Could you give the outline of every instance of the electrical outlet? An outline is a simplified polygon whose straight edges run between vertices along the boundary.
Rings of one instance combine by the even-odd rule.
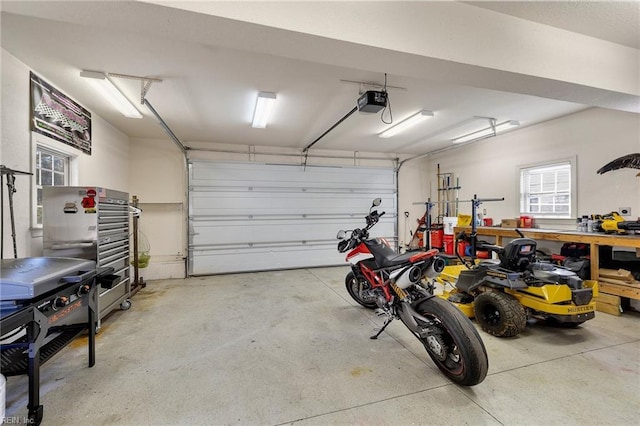
[[[485,209],[483,209],[483,215],[486,216],[487,214],[487,210]]]
[[[631,216],[631,207],[619,207],[619,209],[618,209],[621,216]]]

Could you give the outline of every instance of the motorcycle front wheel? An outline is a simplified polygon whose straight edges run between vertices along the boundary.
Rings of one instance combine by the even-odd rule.
[[[428,354],[439,369],[450,379],[457,384],[465,386],[471,386],[479,384],[485,379],[488,369],[488,358],[482,339],[470,320],[458,309],[451,303],[438,297],[432,297],[418,303],[415,309],[421,315],[433,321],[435,325],[434,332],[425,338],[415,335],[423,344]],[[420,324],[420,319],[416,319]]]
[[[347,291],[352,298],[358,303],[366,308],[373,309],[377,307],[375,301],[370,300],[366,300],[360,297],[360,293],[359,289],[360,285],[353,272],[349,272],[345,278],[345,284]],[[370,285],[367,283],[363,283],[363,285],[368,287],[365,289],[370,289]]]

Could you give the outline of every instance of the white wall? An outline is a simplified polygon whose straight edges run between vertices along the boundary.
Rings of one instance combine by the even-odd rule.
[[[3,49],[2,50],[1,108],[0,113],[2,126],[1,130],[0,163],[12,169],[35,173],[35,161],[32,157],[32,137],[29,128],[29,71],[33,71],[55,87],[57,82],[47,79],[46,70],[33,70]],[[129,138],[97,115],[92,113],[92,155],[87,155],[77,150],[78,160],[77,175],[77,184],[99,186],[129,192]],[[14,203],[18,257],[42,256],[42,230],[31,229],[31,193],[33,189],[32,178],[27,176],[16,176],[17,192],[14,197]],[[3,244],[5,258],[13,257],[9,212],[5,181],[4,191],[5,201],[4,216],[5,232]],[[54,147],[57,143],[63,150],[67,146],[52,140]]]
[[[429,171],[432,183],[435,179],[437,163],[441,168],[441,172],[450,172],[460,176],[460,199],[471,199],[475,193],[481,198],[504,197],[506,201],[486,203],[481,206],[487,209],[487,216],[497,219],[519,217],[518,201],[519,197],[517,167],[521,165],[554,160],[575,156],[577,160],[577,214],[608,213],[624,206],[632,207],[632,220],[640,216],[640,178],[635,177],[638,170],[624,169],[599,175],[595,172],[606,163],[623,155],[640,151],[640,114],[594,108],[536,125],[520,129],[495,137],[444,152],[418,161]],[[422,193],[431,195],[432,199],[437,198],[435,182],[430,189],[423,184]],[[561,221],[554,226],[573,225],[573,222]],[[470,213],[469,209],[461,213]]]
[[[425,203],[427,200],[432,180],[432,178],[428,170],[420,159],[416,159],[408,161],[401,165],[398,179],[399,183],[398,204],[398,239],[401,247],[410,243],[413,234],[416,230],[419,219],[425,214],[426,208]],[[409,217],[405,218],[405,212],[409,212]],[[433,178],[434,185],[436,183],[434,174]]]
[[[32,172],[29,121],[29,68],[2,49],[1,54],[2,61],[1,95],[0,163],[11,169]],[[31,186],[30,177],[17,175],[15,184],[17,191],[14,195],[16,234],[18,257],[24,257],[32,255],[31,250],[30,218]],[[13,257],[13,253],[6,181],[5,179],[2,189],[4,198],[3,215],[4,232],[2,244],[5,258]]]
[[[185,264],[187,239],[186,232],[186,167],[184,157],[179,149],[172,141],[165,139],[132,139],[130,153],[131,157],[129,163],[131,195],[138,197],[142,214],[138,221],[141,240],[146,238],[150,246],[151,259],[147,268],[140,269],[140,275],[146,280],[170,278],[181,278],[185,276]]]

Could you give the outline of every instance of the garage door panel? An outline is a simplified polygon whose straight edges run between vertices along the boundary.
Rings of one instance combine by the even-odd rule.
[[[396,234],[396,194],[395,171],[391,168],[308,167],[251,163],[203,162],[189,163],[189,275],[201,275],[229,272],[250,271],[343,264],[345,255],[337,253],[336,233],[340,229],[362,228],[372,199],[382,197],[383,203],[379,209],[388,213],[372,231],[372,236],[384,236],[393,242]]]
[[[190,184],[194,187],[210,187],[212,183],[217,187],[244,187],[249,186],[255,188],[294,188],[298,187],[317,188],[329,188],[340,189],[347,188],[362,189],[387,186],[395,191],[395,176],[379,172],[386,169],[323,167],[312,166],[282,165],[227,163],[219,163],[214,167],[210,167],[202,163],[193,163],[194,167]],[[341,170],[337,174],[336,170]]]
[[[233,244],[280,243],[301,243],[316,241],[324,241],[329,242],[334,241],[338,230],[342,229],[346,230],[364,226],[364,220],[360,219],[326,220],[291,220],[287,219],[279,220],[229,220],[194,222],[192,230],[193,236],[192,243],[194,247],[209,245],[214,241],[216,245]],[[386,220],[378,223],[371,233],[372,236],[384,236],[391,239],[394,234],[394,223],[393,218],[384,216]]]
[[[202,251],[197,250],[193,251],[193,268],[195,272],[191,275],[200,275],[239,272],[244,272],[248,270],[259,271],[265,270],[299,268],[301,264],[310,267],[344,264],[345,255],[336,251],[336,244],[330,245],[309,245],[304,247],[296,246],[280,246],[276,252],[270,247],[256,247],[232,249],[222,249]]]
[[[262,215],[291,215],[291,206],[295,204],[295,212],[298,217],[302,215],[343,215],[346,211],[363,218],[368,212],[368,208],[374,198],[380,197],[383,201],[381,211],[395,204],[395,197],[388,194],[319,193],[299,192],[294,193],[268,192],[254,192],[247,196],[247,192],[212,192],[193,192],[191,201],[192,209],[191,214],[195,216],[235,216],[240,215],[256,217]]]

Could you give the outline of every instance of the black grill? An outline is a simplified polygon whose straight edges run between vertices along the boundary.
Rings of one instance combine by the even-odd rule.
[[[3,341],[0,345],[0,372],[5,376],[28,375],[29,399],[27,407],[30,424],[39,425],[43,417],[43,407],[40,403],[39,376],[40,366],[69,344],[79,334],[88,331],[89,368],[95,364],[95,335],[97,299],[97,282],[102,276],[113,272],[113,268],[102,268],[100,275],[95,268],[95,261],[69,258],[45,258],[5,259],[0,260],[0,328],[3,334]]]
[[[2,350],[1,355],[1,364],[2,374],[6,376],[23,375],[28,373],[28,358],[27,354],[28,350],[28,342],[26,336],[12,343],[16,345]],[[53,339],[40,348],[39,359],[42,365],[50,358],[66,346],[80,334],[88,329],[84,324],[80,326],[70,326],[60,333]]]

